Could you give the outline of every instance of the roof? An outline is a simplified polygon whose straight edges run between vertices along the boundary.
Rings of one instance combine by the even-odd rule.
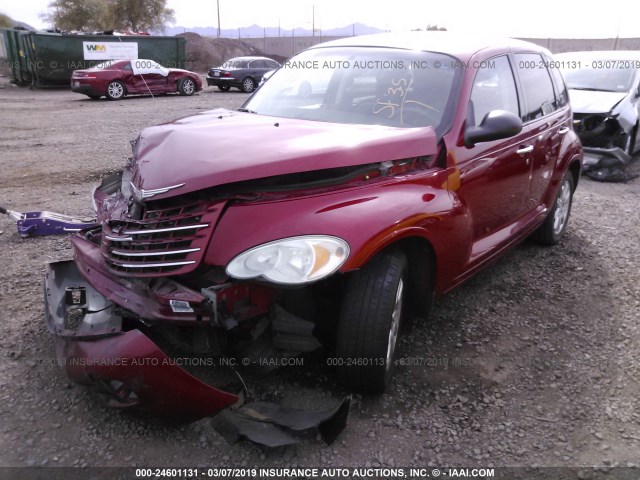
[[[556,54],[555,57],[569,59],[578,59],[601,60],[640,60],[640,51],[620,50],[613,51],[586,51],[568,52],[560,54]]]
[[[311,48],[318,48],[340,46],[351,46],[384,47],[445,53],[462,58],[467,58],[481,50],[497,48],[508,48],[516,50],[525,50],[550,53],[544,48],[530,42],[504,37],[496,37],[472,35],[463,35],[451,32],[441,31],[386,33],[349,37],[327,42],[317,45]]]

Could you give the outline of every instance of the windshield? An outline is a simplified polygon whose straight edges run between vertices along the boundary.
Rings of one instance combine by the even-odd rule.
[[[630,67],[627,62],[612,60],[596,60],[579,69],[570,69],[563,71],[567,85],[569,89],[614,92],[626,92],[630,90],[634,79],[635,69]]]
[[[282,117],[338,123],[380,125],[399,127],[418,127],[431,126],[436,129],[451,117],[453,91],[461,72],[453,58],[444,54],[394,49],[358,47],[335,47],[314,49],[304,52],[288,61],[248,100],[242,109],[260,114]]]

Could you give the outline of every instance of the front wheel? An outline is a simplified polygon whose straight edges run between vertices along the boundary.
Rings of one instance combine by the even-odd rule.
[[[178,84],[178,91],[180,95],[185,96],[189,96],[193,95],[196,89],[195,81],[192,79],[187,77],[180,80]]]
[[[560,185],[552,208],[544,222],[534,233],[534,239],[540,243],[546,245],[553,245],[558,243],[565,233],[568,223],[572,203],[572,199],[574,188],[574,182],[572,174],[568,171],[565,175]]]
[[[407,259],[404,253],[397,251],[390,251],[378,255],[359,271],[353,273],[348,281],[339,320],[336,345],[337,369],[338,378],[345,386],[359,390],[374,393],[382,393],[390,381],[393,368],[398,337],[403,316],[407,290]]]
[[[255,82],[251,77],[247,77],[242,80],[242,85],[241,90],[245,93],[251,93],[255,88]]]
[[[124,85],[119,81],[113,81],[108,84],[107,89],[106,95],[109,100],[119,100],[124,97],[125,93]]]

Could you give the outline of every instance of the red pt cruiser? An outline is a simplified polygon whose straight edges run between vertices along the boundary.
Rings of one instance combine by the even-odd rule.
[[[454,288],[531,234],[546,246],[559,242],[565,232],[581,168],[582,148],[574,130],[565,84],[548,51],[529,43],[512,40],[480,40],[436,32],[399,35],[386,34],[338,40],[313,47],[288,61],[237,111],[218,109],[143,130],[133,145],[133,156],[122,172],[104,179],[94,196],[99,226],[73,236],[76,260],[52,264],[46,280],[47,320],[72,379],[98,386],[111,395],[112,405],[142,407],[170,416],[196,417],[215,413],[239,400],[236,393],[214,388],[169,361],[169,351],[179,346],[214,357],[229,359],[281,358],[325,346],[334,361],[339,379],[350,388],[381,393],[390,382],[398,335],[406,316],[427,317],[433,299]],[[105,362],[79,362],[96,358]]]

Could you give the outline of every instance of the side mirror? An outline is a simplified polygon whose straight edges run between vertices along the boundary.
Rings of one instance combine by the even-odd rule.
[[[486,114],[479,126],[473,126],[465,128],[464,141],[466,147],[472,147],[477,143],[492,141],[511,137],[519,133],[522,129],[522,121],[518,116],[511,112],[500,110],[495,110]]]

